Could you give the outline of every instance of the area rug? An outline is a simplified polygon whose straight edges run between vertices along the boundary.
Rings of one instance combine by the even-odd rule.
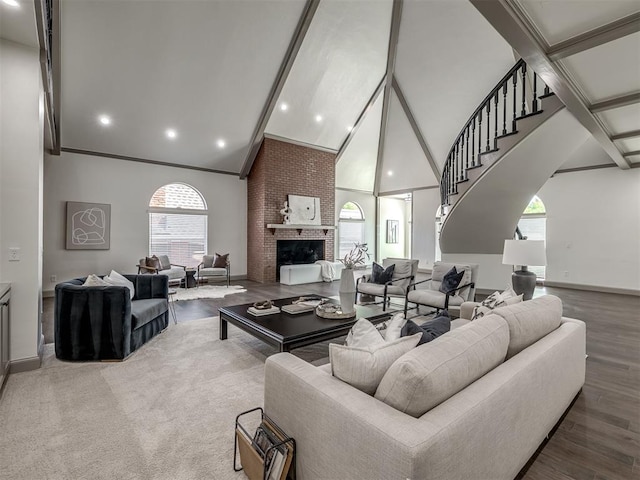
[[[263,404],[265,359],[278,351],[233,326],[228,327],[229,339],[221,341],[218,335],[218,317],[213,317],[170,326],[123,362],[65,362],[56,360],[52,345],[46,345],[43,367],[38,370],[10,375],[0,403],[0,478],[19,480],[45,479],[50,480],[94,479],[99,480],[192,480],[196,479],[239,480],[246,478],[242,472],[236,473],[232,469],[234,420],[237,413]],[[326,359],[328,352],[327,342],[293,350],[294,354],[308,361]]]
[[[211,298],[222,298],[228,295],[238,293],[243,293],[247,291],[243,286],[215,286],[206,285],[195,288],[191,288],[187,289],[183,288],[178,288],[174,297],[175,301],[200,299]]]

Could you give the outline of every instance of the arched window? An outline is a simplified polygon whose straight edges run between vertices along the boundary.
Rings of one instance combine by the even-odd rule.
[[[530,240],[546,240],[546,210],[542,201],[538,196],[534,196],[524,212],[518,224],[521,234]],[[538,279],[545,279],[545,266],[530,266],[529,270],[535,272]]]
[[[173,183],[160,187],[153,195],[149,204],[149,255],[167,255],[173,264],[189,266],[194,266],[200,263],[203,255],[207,253],[207,208],[203,197],[196,189],[188,185],[180,183]]]
[[[359,205],[354,202],[346,202],[341,209],[339,217],[339,245],[338,258],[342,258],[353,248],[355,243],[365,243],[365,236],[364,232],[365,220],[362,210]]]

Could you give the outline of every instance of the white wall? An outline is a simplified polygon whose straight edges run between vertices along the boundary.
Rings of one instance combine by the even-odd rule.
[[[38,50],[0,39],[0,96],[2,100],[0,122],[0,218],[1,222],[0,281],[12,282],[11,315],[11,361],[38,357],[40,316],[42,230],[42,210],[43,114],[43,101]],[[20,261],[9,262],[9,248],[20,248]]]
[[[389,257],[400,258],[406,258],[407,254],[405,250],[406,221],[405,217],[406,213],[406,201],[402,199],[379,197],[379,216],[380,220],[379,227],[379,260]],[[399,221],[398,243],[392,244],[386,243],[387,231],[387,220],[395,220]]]
[[[367,263],[371,263],[374,260],[376,223],[375,217],[376,207],[376,201],[374,195],[369,193],[349,191],[336,189],[335,194],[335,224],[339,226],[339,217],[342,206],[349,201],[356,203],[361,207],[365,218],[365,241],[368,245],[371,258]],[[339,230],[336,231],[335,252],[335,258],[338,258],[339,241],[338,240]]]
[[[547,209],[547,259],[546,280],[556,282],[563,282],[591,286],[602,286],[640,291],[640,169],[621,170],[616,167],[555,175],[547,182],[538,194]]]
[[[413,220],[412,258],[419,259],[419,267],[431,269],[435,258],[435,213],[440,204],[440,190],[436,189],[417,190],[413,192],[413,207],[412,222]]]
[[[151,197],[156,189],[168,183],[181,182],[196,187],[204,197],[208,208],[208,252],[230,253],[231,275],[246,275],[247,241],[247,201],[246,182],[234,176],[99,157],[62,152],[61,156],[46,156],[44,194],[45,209],[44,262],[44,291],[53,290],[56,282],[50,282],[50,276],[55,275],[58,282],[95,273],[104,275],[112,269],[125,273],[136,273],[138,260],[148,254],[149,231],[148,206]],[[66,201],[105,203],[111,205],[111,250],[65,250]]]

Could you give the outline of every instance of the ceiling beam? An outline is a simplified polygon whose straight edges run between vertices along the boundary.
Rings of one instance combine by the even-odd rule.
[[[413,115],[394,74],[392,81],[392,85],[407,118],[430,166],[437,181],[439,182],[441,177],[441,173],[425,140]]]
[[[267,100],[253,134],[251,146],[240,172],[240,179],[246,178],[250,171],[260,148],[268,121],[275,107],[277,101],[302,44],[320,2],[320,0],[307,0],[306,4],[287,51],[268,96]]]
[[[618,134],[611,136],[612,141],[625,139],[639,137],[640,135],[640,130],[635,130],[633,131],[629,131]]]
[[[623,156],[627,157],[632,156],[640,155],[640,150],[635,150],[637,151],[632,151],[623,153]]]
[[[640,31],[640,12],[627,16],[610,23],[558,43],[549,47],[547,51],[548,57],[553,61],[561,59],[615,40]]]
[[[591,104],[590,109],[591,113],[595,113],[613,109],[635,104],[640,102],[640,92],[636,92],[630,94],[617,97],[607,100]]]
[[[473,5],[521,56],[563,102],[568,110],[593,136],[616,164],[622,169],[629,169],[630,165],[610,138],[608,133],[601,122],[589,109],[587,102],[562,66],[553,62],[547,54],[544,40],[537,34],[536,30],[518,4],[513,0],[498,0],[494,1],[470,0]]]
[[[388,52],[387,58],[386,79],[384,87],[384,93],[382,115],[379,139],[373,193],[377,197],[379,193],[381,180],[383,155],[388,119],[392,85],[392,79],[394,73],[402,10],[403,0],[394,0],[392,13]]]
[[[341,145],[338,151],[335,162],[337,164],[349,144],[364,121],[367,114],[376,102],[386,83],[386,74],[381,80],[377,87],[357,119],[353,127]]]

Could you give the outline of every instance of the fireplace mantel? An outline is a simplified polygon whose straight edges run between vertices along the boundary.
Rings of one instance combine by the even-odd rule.
[[[325,235],[326,235],[329,230],[335,230],[337,226],[333,225],[311,225],[289,224],[267,224],[266,228],[270,230],[273,235],[275,235],[275,229],[282,229],[297,230],[299,236],[303,230],[323,230]]]

